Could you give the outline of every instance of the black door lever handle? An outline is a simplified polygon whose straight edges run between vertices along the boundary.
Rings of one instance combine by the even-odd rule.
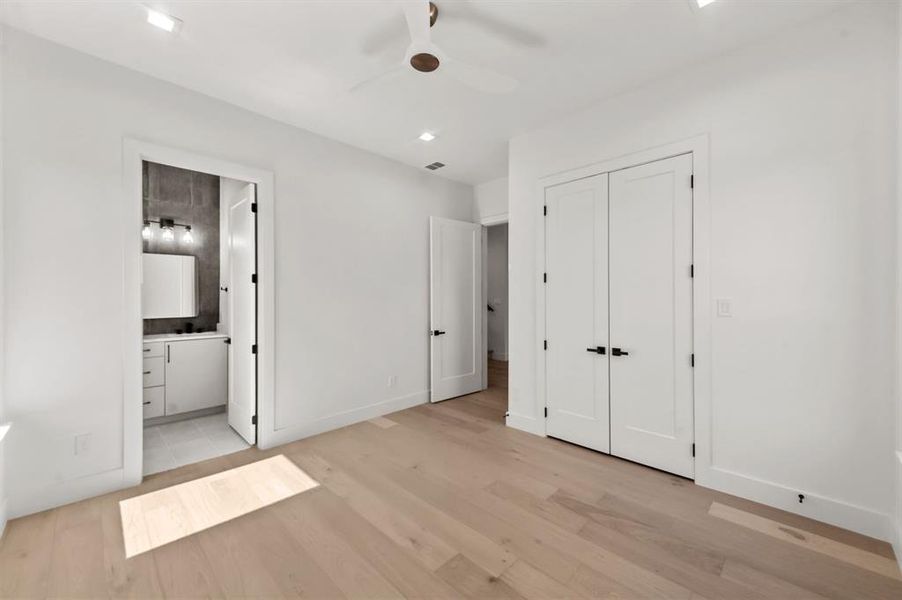
[[[433,330],[432,333],[433,336],[438,336],[443,335],[447,332],[438,330]]]
[[[606,353],[606,348],[602,346],[598,346],[594,348],[587,348],[587,351],[596,353],[600,355],[605,355]]]
[[[614,356],[628,356],[630,352],[624,351],[621,348],[613,347],[611,349],[611,355]]]

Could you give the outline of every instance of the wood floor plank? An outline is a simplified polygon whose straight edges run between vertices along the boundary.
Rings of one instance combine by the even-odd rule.
[[[460,552],[429,530],[404,515],[402,511],[383,500],[364,485],[330,464],[323,458],[315,454],[295,455],[295,459],[309,473],[338,496],[345,500],[352,509],[362,516],[427,568],[434,571]]]
[[[54,543],[55,527],[59,509],[42,512],[11,521],[7,525],[0,543],[0,597],[9,598],[40,598],[46,596]]]
[[[813,533],[789,527],[779,522],[713,501],[708,512],[713,516],[735,523],[813,551],[822,553],[856,566],[893,579],[902,580],[897,561],[855,547],[840,543]]]
[[[510,585],[500,578],[490,574],[464,556],[459,554],[438,570],[437,574],[457,591],[462,597],[471,598],[483,598],[488,599],[497,598],[518,599],[523,598]]]
[[[327,500],[336,497],[321,487],[299,496],[295,496],[272,506],[272,511],[286,528],[296,537],[316,563],[345,595],[352,597],[375,596],[382,598],[402,598],[401,592],[384,577],[347,542],[337,532],[334,517],[317,499],[327,495]]]
[[[690,481],[556,440],[532,435],[503,426],[507,402],[506,363],[492,363],[489,390],[440,403],[423,405],[266,450],[251,449],[151,476],[139,486],[9,522],[0,546],[0,598],[117,597],[268,597],[574,598],[720,600],[771,598],[883,600],[902,598],[902,585],[887,543],[693,485]],[[207,528],[188,527],[165,545],[127,559],[119,501],[158,491],[199,506],[184,522],[204,522]],[[299,468],[320,485],[308,491],[284,496],[278,469],[238,487],[228,482],[225,471],[279,457],[284,468]],[[175,487],[207,477],[212,497]],[[231,518],[207,523],[225,504],[242,506]],[[255,497],[274,502],[261,507],[248,500]]]

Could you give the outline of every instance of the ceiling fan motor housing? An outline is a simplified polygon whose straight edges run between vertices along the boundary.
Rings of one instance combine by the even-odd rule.
[[[439,67],[440,63],[439,59],[431,53],[422,52],[413,55],[410,59],[410,65],[416,70],[422,72],[433,72]]]

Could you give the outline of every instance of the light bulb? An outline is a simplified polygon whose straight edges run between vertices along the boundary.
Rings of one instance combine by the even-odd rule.
[[[182,238],[183,243],[188,244],[192,244],[194,241],[193,235],[191,231],[191,226],[186,226],[185,232]]]
[[[149,221],[144,221],[144,226],[142,230],[142,237],[145,241],[149,241],[153,239],[153,232]]]
[[[174,240],[174,233],[172,227],[168,227],[163,229],[162,235],[161,237],[163,241],[170,242]]]

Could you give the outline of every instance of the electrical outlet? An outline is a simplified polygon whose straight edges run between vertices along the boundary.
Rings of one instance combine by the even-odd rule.
[[[91,434],[86,433],[84,434],[79,434],[74,437],[74,454],[79,455],[87,453],[90,449],[91,441]]]
[[[717,298],[716,301],[716,311],[718,317],[728,318],[733,316],[732,311],[732,303],[731,299],[727,298]]]

